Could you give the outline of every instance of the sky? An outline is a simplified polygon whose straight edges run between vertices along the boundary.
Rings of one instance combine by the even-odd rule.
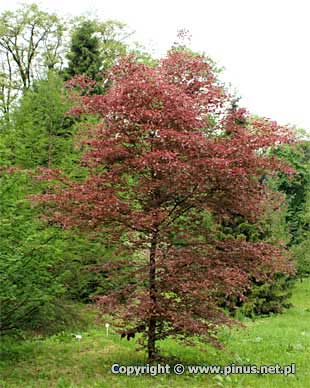
[[[287,124],[306,129],[310,134],[310,52],[309,48],[310,30],[310,0],[157,0],[151,1],[139,0],[42,0],[35,2],[47,10],[55,11],[63,15],[76,15],[89,13],[104,19],[115,19],[125,22],[136,34],[136,40],[149,47],[156,56],[163,56],[176,39],[178,29],[184,28],[189,30],[192,37],[191,48],[196,51],[204,52],[225,69],[221,78],[231,84],[241,98],[240,104],[248,109],[251,113],[270,118],[282,124]],[[13,0],[0,0],[0,11],[16,8],[21,2]],[[33,3],[27,0],[22,3]]]

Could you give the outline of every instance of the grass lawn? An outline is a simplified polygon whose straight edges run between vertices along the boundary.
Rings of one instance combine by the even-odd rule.
[[[274,388],[291,387],[310,388],[310,279],[306,279],[302,283],[298,282],[292,297],[293,307],[282,314],[260,319],[253,321],[245,320],[246,328],[226,330],[221,334],[226,350],[220,351],[207,346],[202,349],[181,346],[172,340],[166,340],[161,345],[163,355],[175,358],[171,365],[180,362],[189,365],[199,365],[214,364],[227,365],[233,362],[237,365],[254,364],[258,365],[275,364],[286,365],[296,363],[296,374],[287,376],[277,375],[232,375],[225,377],[221,375],[181,375],[133,376],[115,375],[111,373],[111,366],[115,363],[123,365],[145,365],[145,353],[136,350],[136,343],[132,341],[128,342],[112,332],[107,337],[104,326],[94,326],[82,333],[73,333],[82,335],[80,341],[70,333],[63,333],[47,338],[38,337],[24,341],[3,340],[0,364],[0,388],[95,388],[126,387],[130,388],[149,387],[232,387],[253,387]]]

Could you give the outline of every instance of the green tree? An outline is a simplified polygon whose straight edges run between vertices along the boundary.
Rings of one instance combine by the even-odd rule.
[[[310,276],[310,187],[307,192],[305,208],[304,214],[302,218],[303,232],[303,236],[302,240],[299,244],[294,247],[292,247],[292,251],[295,256],[297,260],[298,266],[298,270],[301,276]]]
[[[55,311],[57,300],[63,296],[65,291],[63,280],[64,273],[57,272],[57,267],[62,259],[57,248],[52,242],[56,235],[51,228],[47,229],[34,220],[34,210],[25,199],[25,194],[31,190],[30,181],[26,174],[21,172],[9,173],[2,172],[0,178],[0,237],[1,241],[0,252],[0,307],[1,311],[0,328],[0,333],[7,333],[27,327],[45,311],[51,314]]]
[[[96,19],[87,19],[83,17],[78,17],[71,32],[71,42],[69,51],[67,54],[68,66],[65,70],[65,78],[70,78],[76,75],[83,74],[93,79],[102,80],[101,72],[110,69],[120,57],[126,55],[128,48],[128,44],[127,39],[133,34],[128,31],[126,25],[120,22],[112,20],[100,21]]]
[[[11,110],[25,90],[29,89],[34,80],[39,78],[46,77],[47,70],[60,69],[62,65],[65,34],[65,25],[61,18],[56,15],[43,11],[35,4],[26,5],[26,4],[14,11],[5,11],[0,16],[0,112],[9,119]]]
[[[9,118],[10,111],[12,107],[17,100],[20,93],[20,82],[18,81],[18,77],[17,72],[12,63],[12,59],[7,51],[0,50],[0,115],[4,117],[8,120]]]
[[[275,151],[276,155],[289,162],[295,170],[295,175],[290,179],[282,174],[280,174],[277,184],[277,189],[286,194],[288,205],[288,209],[286,218],[291,236],[291,246],[298,244],[303,240],[305,231],[309,230],[310,223],[305,216],[307,212],[310,189],[310,140],[303,140],[294,145],[282,147]]]
[[[92,296],[105,291],[113,286],[101,268],[113,249],[104,245],[97,239],[89,239],[76,233],[76,231],[68,232],[53,227],[38,218],[38,212],[32,205],[28,197],[42,189],[41,183],[33,180],[26,172],[12,168],[6,172],[3,168],[0,177],[0,311],[0,334],[6,334],[29,328],[39,328],[46,327],[55,330],[63,328],[63,324],[72,314],[67,306],[71,299],[88,302]]]
[[[84,20],[72,31],[72,36],[70,50],[67,55],[69,61],[66,69],[65,76],[67,79],[79,74],[83,74],[95,80],[101,70],[102,62],[102,56],[100,50],[100,42],[98,36],[96,33],[96,22],[89,20]]]
[[[263,216],[255,222],[250,222],[240,215],[236,215],[233,219],[224,221],[219,227],[220,236],[224,239],[231,238],[235,238],[255,243],[268,243],[274,245],[282,244],[286,246],[290,241],[290,236],[286,222],[287,206],[285,198],[275,191],[276,185],[274,180],[269,180],[268,185],[272,188],[273,193],[265,204],[265,210]],[[234,315],[242,314],[247,316],[251,316],[281,312],[286,308],[290,306],[288,300],[291,295],[295,277],[284,274],[278,273],[266,281],[262,281],[254,276],[251,279],[251,286],[246,294],[246,298],[242,300],[237,298],[223,298],[222,305],[227,308]]]
[[[278,190],[286,194],[288,209],[286,215],[286,220],[291,237],[290,246],[291,250],[297,261],[297,268],[300,277],[310,275],[310,195],[310,143],[309,138],[304,136],[302,133],[298,133],[301,138],[295,145],[278,148],[276,151],[276,155],[291,163],[295,170],[295,175],[290,179],[281,174],[276,182]]]
[[[64,31],[64,23],[57,15],[48,13],[43,11],[35,4],[21,6],[16,12],[8,11],[3,12],[0,18],[0,48],[8,55],[12,65],[16,66],[23,90],[29,88],[33,80],[37,74],[42,74],[42,63],[49,69],[53,69],[57,63],[61,62],[61,54],[62,42]]]
[[[18,165],[25,168],[33,168],[39,166],[53,166],[61,164],[72,155],[73,151],[71,138],[73,131],[73,120],[65,115],[71,106],[65,92],[62,79],[53,72],[49,72],[48,78],[44,80],[36,81],[33,85],[24,95],[21,99],[18,107],[12,112],[11,121],[4,136],[6,146],[1,148],[7,153],[10,149],[9,156],[6,156],[10,165]]]

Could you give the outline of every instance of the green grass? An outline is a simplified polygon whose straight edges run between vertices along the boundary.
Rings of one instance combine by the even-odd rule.
[[[221,351],[206,346],[202,349],[185,347],[172,340],[166,340],[161,346],[163,354],[186,364],[200,365],[205,364],[219,364],[223,365],[234,363],[239,365],[250,364],[296,364],[296,375],[283,376],[279,375],[231,375],[227,377],[219,375],[167,375],[130,377],[111,374],[111,364],[116,363],[127,365],[145,365],[145,353],[136,350],[137,346],[135,342],[120,339],[118,335],[111,333],[108,337],[103,326],[94,326],[81,333],[83,339],[79,340],[70,333],[63,333],[46,338],[40,337],[24,341],[2,340],[2,355],[0,363],[0,388],[99,388],[122,387],[134,388],[145,387],[232,387],[257,387],[270,388],[295,387],[305,388],[310,387],[310,278],[297,284],[292,299],[293,307],[282,314],[251,321],[245,321],[246,329],[224,330],[221,335],[225,345],[225,350]]]

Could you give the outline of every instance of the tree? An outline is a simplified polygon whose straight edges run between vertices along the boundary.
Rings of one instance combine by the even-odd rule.
[[[130,54],[134,54],[138,61],[152,65],[156,62],[142,45],[129,41],[133,34],[124,23],[114,20],[107,20],[101,21],[97,19],[87,19],[84,17],[80,17],[75,20],[73,28],[72,28],[70,49],[67,55],[68,65],[63,74],[65,80],[68,80],[76,76],[83,75],[97,81],[97,84],[93,91],[93,94],[104,94],[109,87],[109,83],[106,77],[109,70],[123,57]]]
[[[58,75],[51,71],[48,75],[47,79],[36,81],[31,88],[27,90],[20,100],[19,104],[11,113],[11,122],[7,129],[3,134],[2,142],[6,143],[3,149],[7,154],[10,149],[10,154],[2,158],[2,163],[6,158],[6,163],[12,165],[17,165],[24,168],[33,168],[39,166],[56,166],[63,165],[64,160],[75,157],[73,149],[72,138],[74,131],[72,118],[65,116],[71,106],[64,89],[63,81]]]
[[[293,146],[287,146],[279,147],[275,152],[276,155],[284,160],[288,161],[294,168],[296,172],[293,179],[288,179],[283,173],[276,182],[278,190],[286,194],[288,204],[287,221],[292,238],[291,245],[296,245],[302,241],[304,232],[309,229],[309,224],[305,223],[304,217],[307,212],[308,198],[310,190],[310,144],[309,140],[301,140]]]
[[[302,276],[310,276],[310,218],[310,187],[308,187],[308,191],[306,195],[306,202],[302,219],[303,237],[299,245],[297,245],[293,251],[297,257],[299,274]],[[308,151],[309,149],[309,142],[308,144]],[[309,166],[309,161],[308,163]],[[309,160],[309,156],[308,159]]]
[[[19,9],[14,13],[8,10],[2,14],[0,19],[1,23],[0,36],[0,47],[6,52],[17,67],[20,78],[22,82],[22,86],[25,90],[30,87],[35,71],[39,71],[34,66],[42,66],[46,59],[48,60],[47,67],[51,70],[59,60],[59,48],[60,50],[64,30],[63,24],[56,15],[47,13],[40,10],[35,3],[30,5],[26,5]]]
[[[262,175],[272,173],[278,169],[290,171],[284,163],[263,153],[264,148],[290,141],[291,135],[287,129],[265,119],[250,120],[246,110],[229,110],[229,100],[210,63],[202,57],[179,51],[173,51],[155,67],[135,62],[133,58],[120,61],[111,72],[112,85],[106,95],[84,96],[73,114],[85,113],[99,115],[103,119],[90,133],[82,163],[88,167],[90,175],[83,181],[73,181],[59,172],[48,169],[42,172],[40,179],[53,181],[50,191],[35,198],[43,203],[50,218],[65,228],[77,226],[82,230],[91,231],[132,256],[129,260],[112,259],[104,268],[112,279],[131,273],[131,279],[112,292],[96,299],[106,311],[113,310],[122,320],[122,337],[132,338],[141,332],[146,342],[149,362],[157,357],[157,341],[169,336],[185,339],[197,336],[215,345],[220,345],[215,333],[220,325],[233,323],[218,306],[223,296],[234,295],[242,299],[250,284],[251,275],[265,281],[278,272],[291,273],[294,268],[281,247],[266,243],[245,241],[237,238],[218,239],[209,222],[210,215],[218,222],[239,215],[253,222],[263,212],[263,204],[267,197],[267,189],[261,181]]]
[[[94,79],[98,76],[101,69],[102,59],[100,51],[100,42],[98,37],[96,34],[96,24],[90,20],[83,20],[72,33],[72,37],[70,50],[67,55],[69,61],[66,71],[66,78],[68,79],[76,75],[83,74],[93,79]]]
[[[123,57],[134,48],[139,49],[139,47],[130,47],[129,42],[129,38],[133,36],[133,32],[128,29],[127,25],[119,21],[115,20],[106,20],[102,22],[98,21],[97,24],[97,32],[99,37],[100,45],[100,49],[102,57],[102,70],[105,71],[109,70],[119,59]],[[140,52],[140,53],[143,58],[143,53]],[[147,55],[145,52],[145,58]]]
[[[296,172],[293,179],[288,179],[285,175],[281,174],[275,183],[277,189],[285,194],[287,199],[288,207],[286,215],[286,220],[291,237],[289,245],[293,254],[297,261],[297,267],[299,276],[309,276],[310,272],[310,255],[309,251],[310,239],[310,209],[309,205],[310,201],[310,144],[309,139],[303,133],[296,132],[300,140],[293,146],[287,146],[279,147],[273,152],[279,157],[289,162],[294,168]]]
[[[11,108],[17,99],[19,95],[20,85],[17,79],[18,79],[16,71],[12,65],[12,61],[8,52],[0,51],[0,104],[0,111],[5,118],[8,119]]]
[[[3,73],[0,78],[0,95],[1,109],[3,113],[8,113],[11,106],[20,94],[31,86],[33,79],[46,74],[48,70],[56,69],[58,64],[61,68],[64,32],[64,25],[61,19],[54,14],[50,14],[39,9],[39,7],[35,4],[21,6],[16,12],[8,11],[3,12],[0,16],[0,57],[1,73]]]
[[[94,80],[102,80],[102,72],[106,71],[112,67],[118,59],[126,54],[127,48],[126,40],[131,34],[127,30],[125,25],[117,21],[109,20],[103,22],[93,19],[87,19],[83,18],[78,18],[76,25],[73,28],[70,49],[67,55],[68,61],[68,66],[65,72],[65,78],[69,79],[76,75],[84,75]]]
[[[250,222],[239,215],[226,220],[219,225],[220,235],[223,238],[235,238],[253,242],[265,242],[277,245],[281,244],[286,247],[290,240],[290,236],[285,218],[287,209],[285,197],[276,191],[266,202],[266,208],[260,219],[255,222]],[[253,317],[258,315],[282,312],[286,308],[290,307],[289,299],[295,282],[295,276],[290,276],[286,274],[276,273],[266,281],[256,277],[254,273],[251,279],[251,286],[246,293],[246,298],[241,300],[233,295],[227,298],[223,296],[222,306],[226,308],[235,316],[240,314]],[[269,187],[272,187],[271,182],[268,182]],[[273,183],[276,180],[272,178]]]
[[[30,194],[37,193],[40,189],[39,185],[34,183],[27,171],[12,167],[8,169],[0,168],[0,241],[0,335],[9,334],[26,329],[42,329],[46,332],[63,330],[67,323],[72,324],[72,319],[78,320],[79,315],[74,312],[70,305],[71,299],[88,302],[91,295],[95,295],[108,289],[109,285],[101,271],[85,271],[86,268],[95,266],[106,261],[109,256],[109,250],[95,239],[89,239],[74,232],[60,230],[42,222],[38,222],[37,211],[27,198]]]
[[[0,308],[1,312],[0,327],[0,335],[9,333],[34,325],[34,321],[43,315],[42,311],[49,315],[45,319],[45,325],[51,318],[55,310],[55,304],[59,298],[63,297],[65,291],[63,279],[65,275],[64,272],[56,271],[63,258],[59,253],[59,247],[55,242],[59,233],[57,230],[47,229],[35,219],[35,211],[24,197],[27,193],[32,192],[31,181],[25,172],[11,169],[11,171],[1,171],[0,178],[0,236],[1,240],[0,255]]]

